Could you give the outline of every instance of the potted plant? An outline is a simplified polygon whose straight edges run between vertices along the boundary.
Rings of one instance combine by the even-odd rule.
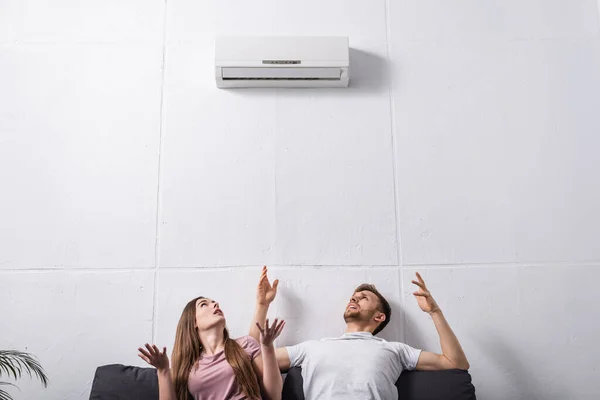
[[[23,373],[27,373],[30,377],[37,376],[45,387],[47,387],[48,379],[41,365],[33,356],[28,353],[14,350],[0,350],[0,377],[7,376],[16,380],[21,378]],[[0,382],[0,400],[13,400],[10,394],[1,388],[2,385],[15,386],[14,384],[7,382]]]

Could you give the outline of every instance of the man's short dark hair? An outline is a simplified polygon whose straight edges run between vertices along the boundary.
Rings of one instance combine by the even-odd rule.
[[[381,331],[386,327],[389,322],[391,318],[391,307],[388,301],[384,297],[376,288],[373,284],[362,284],[356,288],[354,292],[368,291],[376,295],[379,301],[378,303],[377,310],[385,314],[385,320],[378,325],[372,334],[375,335]]]

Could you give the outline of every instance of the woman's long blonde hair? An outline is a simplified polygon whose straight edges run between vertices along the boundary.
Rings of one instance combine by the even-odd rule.
[[[188,389],[188,379],[193,367],[201,357],[203,347],[195,326],[196,316],[196,302],[204,297],[200,296],[188,302],[182,313],[177,327],[175,341],[172,356],[172,374],[177,400],[194,400]],[[257,379],[248,356],[239,344],[234,340],[230,338],[228,330],[224,327],[224,337],[225,343],[224,352],[226,360],[233,369],[236,381],[242,393],[247,397],[252,400],[261,398],[260,390]]]

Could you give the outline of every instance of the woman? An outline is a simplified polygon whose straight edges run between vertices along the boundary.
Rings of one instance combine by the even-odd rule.
[[[271,400],[280,400],[283,384],[275,356],[273,342],[280,334],[286,322],[275,320],[271,326],[267,320],[264,327],[256,323],[259,333],[260,343],[252,336],[245,336],[234,340],[229,337],[224,314],[216,301],[203,297],[198,297],[187,303],[179,320],[172,357],[172,369],[165,348],[161,351],[154,345],[145,344],[145,348],[138,348],[141,358],[157,369],[160,400],[257,400],[263,398]],[[257,303],[271,302],[276,294],[277,282],[271,287],[266,278],[266,267],[263,269],[257,293]]]

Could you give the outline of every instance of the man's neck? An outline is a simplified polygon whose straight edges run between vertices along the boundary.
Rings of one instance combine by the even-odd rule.
[[[347,326],[345,333],[367,332],[372,334],[374,330],[373,327],[369,326],[368,324],[364,324],[357,322],[349,322],[348,321]]]

